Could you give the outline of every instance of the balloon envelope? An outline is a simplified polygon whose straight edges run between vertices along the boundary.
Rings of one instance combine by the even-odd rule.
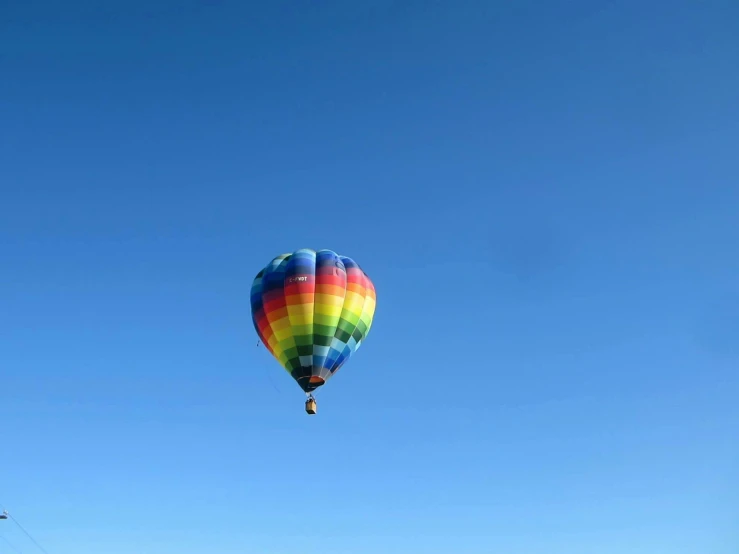
[[[376,294],[374,284],[355,261],[329,250],[300,249],[293,253],[277,256],[255,276],[251,291],[251,309],[254,326],[260,338],[270,352],[298,383],[306,393],[310,393],[326,383],[331,376],[357,351],[371,329],[376,303]]]

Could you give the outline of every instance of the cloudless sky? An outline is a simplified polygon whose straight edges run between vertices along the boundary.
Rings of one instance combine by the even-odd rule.
[[[50,554],[436,554],[735,554],[739,545],[739,405],[739,33],[739,4],[732,1],[389,1],[4,1],[0,13],[0,501]],[[319,415],[305,415],[301,390],[258,343],[250,319],[249,290],[253,277],[274,255],[304,247],[332,249],[356,259],[376,283],[379,307],[365,345],[319,394]],[[38,550],[11,522],[0,522],[0,534],[24,554]]]

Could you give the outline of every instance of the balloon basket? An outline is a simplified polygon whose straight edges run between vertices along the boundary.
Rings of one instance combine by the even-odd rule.
[[[306,399],[305,408],[306,412],[310,415],[315,415],[317,412],[317,403],[312,397],[307,400]]]

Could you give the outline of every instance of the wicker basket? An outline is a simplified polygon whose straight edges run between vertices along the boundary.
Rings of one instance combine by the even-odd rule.
[[[307,413],[313,415],[317,414],[317,404],[316,402],[313,398],[309,398],[306,402],[305,407]]]

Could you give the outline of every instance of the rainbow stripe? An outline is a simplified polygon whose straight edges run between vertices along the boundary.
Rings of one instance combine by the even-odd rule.
[[[376,293],[373,283],[355,261],[330,250],[301,249],[291,254],[283,254],[274,258],[254,279],[251,291],[252,320],[259,337],[271,353],[308,394],[323,385],[358,349],[368,334],[372,324],[376,303]]]

